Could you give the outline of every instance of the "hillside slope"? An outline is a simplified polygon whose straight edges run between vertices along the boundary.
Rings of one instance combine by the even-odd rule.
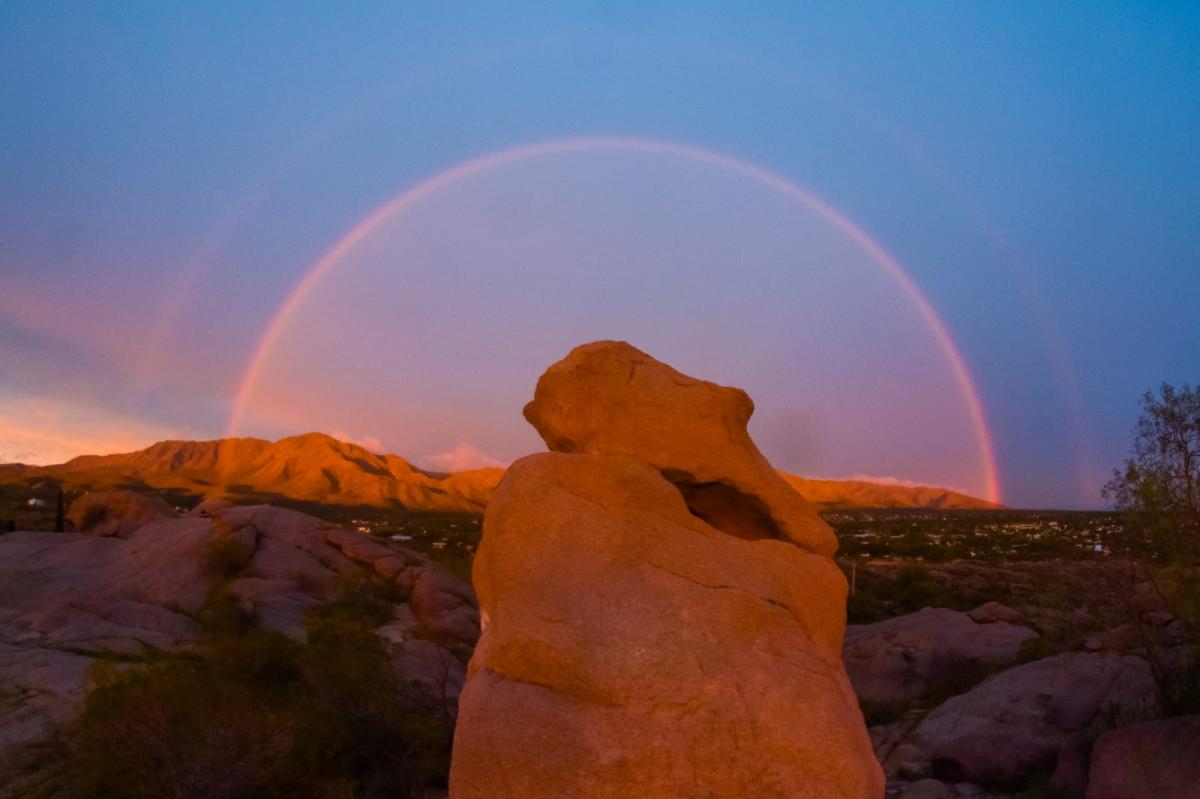
[[[781,472],[786,481],[809,500],[827,509],[911,508],[948,509],[993,509],[1003,507],[992,502],[940,487],[895,485],[852,480],[830,480],[806,478]]]
[[[422,470],[396,455],[381,455],[317,432],[273,441],[251,438],[237,438],[203,441],[163,441],[136,452],[99,456],[82,456],[55,466],[0,468],[0,485],[15,487],[52,479],[71,491],[119,488],[153,490],[195,497],[227,497],[237,502],[268,502],[279,499],[348,506],[399,507],[421,511],[481,512],[505,471],[497,467],[446,474]],[[805,497],[825,508],[996,508],[986,501],[941,488],[886,485],[857,481],[811,480],[782,472],[785,479]]]
[[[427,472],[394,455],[380,455],[323,434],[313,433],[272,442],[254,438],[239,438],[204,441],[163,441],[137,452],[99,456],[81,456],[62,464],[0,475],[0,481],[8,483],[46,478],[61,481],[65,488],[76,490],[123,487],[163,490],[204,497],[224,496],[237,501],[267,501],[277,498],[341,505],[400,506],[415,510],[480,512],[503,473],[503,469],[481,469],[450,474]]]

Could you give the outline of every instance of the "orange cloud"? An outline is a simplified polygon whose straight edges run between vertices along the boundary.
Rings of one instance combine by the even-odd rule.
[[[58,399],[0,394],[0,462],[21,462],[33,465],[46,465],[64,462],[82,454],[106,454],[136,450],[163,439],[187,437],[186,431],[179,431]]]
[[[354,444],[377,454],[386,454],[386,448],[380,439],[372,436],[364,436],[354,437],[341,430],[336,429],[326,433],[334,438],[347,443]]]
[[[805,476],[809,479],[816,480],[866,482],[875,484],[913,488],[932,488],[946,490],[970,496],[975,496],[974,492],[967,489],[935,482],[914,480],[890,476],[879,476],[857,473],[852,475],[836,477],[816,476]]]
[[[428,456],[427,461],[440,471],[454,472],[489,467],[504,467],[508,464],[484,452],[471,444],[464,442],[459,442],[452,450]]]

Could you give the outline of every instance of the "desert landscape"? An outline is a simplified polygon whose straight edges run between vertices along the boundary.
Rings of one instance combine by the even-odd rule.
[[[501,469],[438,475],[317,433],[280,441],[163,442],[131,455],[79,458],[57,467],[5,467],[6,505],[21,528],[0,537],[3,671],[9,686],[1,719],[4,796],[318,795],[349,779],[368,795],[493,797],[687,795],[698,785],[718,796],[946,797],[1183,795],[1193,704],[1200,693],[1191,612],[1196,572],[1147,566],[1119,514],[1016,513],[967,496],[934,490],[806,480],[774,471],[744,432],[753,408],[744,392],[685,377],[623,342],[599,342],[578,348],[544,374],[525,413],[552,450]],[[754,769],[728,767],[749,746]],[[215,769],[213,761],[235,754],[239,767]]]
[[[7,0],[0,16],[0,799],[1195,799],[1200,793],[1200,167],[1200,5],[1181,3],[812,2],[808,3],[132,3]]]

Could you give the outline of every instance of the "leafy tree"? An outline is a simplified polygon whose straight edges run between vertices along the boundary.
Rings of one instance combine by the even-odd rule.
[[[1118,509],[1128,513],[1134,528],[1147,535],[1154,555],[1165,559],[1196,554],[1200,528],[1200,387],[1193,388],[1186,384],[1180,388],[1164,383],[1157,394],[1146,392],[1141,399],[1142,413],[1135,428],[1132,454],[1104,487],[1103,493]]]

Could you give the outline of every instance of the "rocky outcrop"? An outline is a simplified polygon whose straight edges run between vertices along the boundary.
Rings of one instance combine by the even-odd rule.
[[[1098,738],[1093,749],[1086,799],[1125,799],[1129,797],[1154,797],[1158,799],[1183,799],[1196,796],[1200,789],[1200,716],[1187,716],[1138,724],[1107,732]]]
[[[393,663],[402,679],[417,682],[452,705],[466,675],[462,659],[478,637],[478,617],[471,589],[420,554],[359,535],[298,512],[265,506],[227,508],[213,517],[166,518],[140,526],[125,539],[81,534],[15,532],[0,537],[0,786],[39,756],[43,746],[76,711],[85,692],[88,669],[98,660],[134,660],[152,652],[190,646],[201,636],[197,620],[213,582],[207,557],[214,539],[231,538],[245,551],[244,563],[228,584],[245,610],[256,616],[260,626],[303,637],[305,614],[318,603],[334,597],[345,578],[362,579],[372,574],[395,584],[394,616],[378,630],[391,643]]]
[[[974,621],[980,624],[986,624],[995,622],[1014,623],[1020,623],[1023,619],[1021,612],[998,602],[991,601],[969,611],[967,615]]]
[[[1078,732],[1102,729],[1154,717],[1160,712],[1157,686],[1148,663],[1139,657],[1077,653],[1069,653],[1028,663],[994,676],[968,692],[944,702],[917,726],[909,741],[925,753],[936,776],[953,781],[967,781],[1004,787],[1021,787],[1037,771],[1054,769],[1061,749]]]
[[[604,342],[579,348],[545,374],[526,413],[555,452],[523,458],[511,467],[488,508],[474,573],[484,627],[462,696],[451,774],[451,794],[459,799],[562,796],[880,797],[882,777],[840,660],[846,581],[828,556],[832,536],[807,503],[780,482],[744,431],[752,406],[744,393],[683,376],[623,343]]]
[[[220,497],[213,497],[205,499],[191,509],[188,515],[210,518],[217,515],[226,510],[235,507],[235,503],[226,498]]]
[[[101,492],[87,492],[72,503],[67,517],[76,531],[90,535],[128,537],[139,528],[153,522],[174,518],[178,515],[174,509],[159,497],[129,490],[114,490]]]
[[[901,703],[929,695],[968,688],[995,670],[1015,662],[1025,641],[1038,637],[1030,628],[1003,622],[978,623],[970,614],[943,608],[924,608],[918,612],[867,625],[852,625],[847,628],[844,647],[846,669],[857,694],[862,701],[883,704]]]

